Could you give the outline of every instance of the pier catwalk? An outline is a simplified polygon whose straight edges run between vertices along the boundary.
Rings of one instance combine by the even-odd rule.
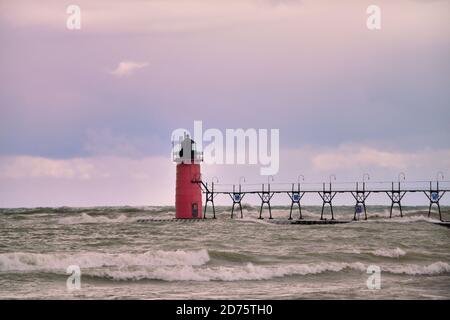
[[[242,204],[243,199],[249,196],[257,197],[260,202],[259,219],[263,219],[263,211],[267,206],[269,218],[273,220],[271,202],[274,196],[285,195],[290,204],[290,212],[288,220],[293,220],[294,208],[298,213],[297,224],[306,224],[310,222],[303,222],[302,210],[303,198],[305,194],[316,194],[322,202],[322,207],[320,219],[316,224],[341,223],[335,219],[333,208],[333,201],[338,194],[350,194],[354,200],[354,213],[353,220],[357,220],[360,216],[364,215],[364,219],[367,220],[367,213],[366,200],[373,194],[385,194],[391,202],[389,218],[392,218],[393,208],[397,206],[403,218],[402,199],[409,193],[421,193],[429,204],[428,217],[430,217],[433,208],[436,207],[440,221],[445,223],[442,216],[440,201],[446,193],[450,191],[450,181],[437,180],[433,181],[401,181],[402,173],[396,182],[389,182],[383,181],[369,182],[365,181],[366,174],[361,182],[332,182],[333,174],[328,183],[307,183],[303,182],[291,183],[271,183],[269,178],[267,183],[255,184],[220,184],[216,181],[209,183],[199,179],[193,179],[192,183],[197,184],[205,196],[203,217],[206,218],[206,210],[209,203],[212,208],[214,218],[216,218],[214,200],[219,194],[230,198],[232,202],[231,213],[231,218],[234,218],[235,211],[239,211],[241,219],[243,215]],[[329,206],[331,213],[331,221],[324,218],[324,208]]]

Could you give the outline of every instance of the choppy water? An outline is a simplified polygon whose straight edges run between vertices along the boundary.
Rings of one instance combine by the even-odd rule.
[[[426,218],[426,208],[406,208],[405,217],[388,219],[387,207],[369,207],[369,220],[339,225],[282,225],[269,223],[267,219],[257,220],[257,208],[245,206],[245,219],[229,220],[229,208],[218,208],[218,220],[209,219],[199,222],[163,222],[137,223],[142,218],[170,218],[174,216],[174,207],[135,207],[0,209],[0,298],[135,298],[139,299],[254,298],[296,299],[301,298],[389,298],[450,299],[450,229],[430,223],[435,220]],[[66,285],[68,265],[79,265],[81,274],[81,290],[68,291]],[[366,283],[369,276],[366,272],[369,264],[381,267],[381,290],[368,290]],[[353,208],[339,207],[335,210],[339,219],[351,219]],[[318,219],[320,207],[306,207],[303,212],[307,219]],[[278,207],[274,209],[274,218],[286,220],[288,208]],[[445,208],[444,217],[449,220],[450,208]]]

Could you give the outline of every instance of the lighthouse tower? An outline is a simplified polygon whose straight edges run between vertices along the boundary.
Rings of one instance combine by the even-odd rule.
[[[200,185],[194,181],[200,181],[201,178],[200,163],[203,159],[203,154],[197,151],[195,142],[187,135],[185,134],[184,138],[175,150],[173,156],[173,160],[177,163],[176,168],[176,218],[185,219],[191,219],[202,218],[202,195]]]

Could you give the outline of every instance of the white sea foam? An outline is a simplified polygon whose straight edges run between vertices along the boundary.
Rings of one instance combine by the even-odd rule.
[[[394,249],[382,248],[378,249],[372,252],[373,255],[378,256],[394,258],[398,258],[402,256],[406,255],[406,252],[398,247]]]
[[[210,259],[207,250],[204,249],[196,251],[185,251],[181,250],[173,251],[149,251],[142,253],[120,253],[116,254],[96,252],[66,253],[50,253],[46,254],[18,252],[0,254],[0,271],[60,271],[65,272],[66,267],[73,264],[79,265],[81,269],[86,268],[107,268],[112,267],[117,268],[140,267],[177,266],[181,265],[198,266],[207,263]]]
[[[146,279],[170,281],[235,281],[266,280],[285,276],[304,275],[309,275],[327,272],[338,272],[347,269],[354,269],[364,271],[366,267],[361,263],[347,263],[331,262],[333,263],[301,264],[282,265],[272,266],[259,266],[249,263],[245,265],[235,266],[200,267],[186,266],[165,267],[140,270],[98,270],[89,274],[95,276],[109,278],[115,280],[139,280]]]
[[[396,274],[419,275],[433,275],[446,273],[450,273],[450,264],[443,262],[439,261],[428,265],[413,265],[415,264],[396,265],[388,266],[382,269],[383,271]]]
[[[402,223],[423,222],[429,222],[433,223],[440,222],[440,221],[436,219],[430,218],[424,215],[419,215],[405,216],[405,215],[402,217],[398,216],[394,216],[391,218],[389,218],[389,215],[385,216],[386,215],[381,216],[377,215],[368,215],[368,220],[360,220],[357,222],[362,223],[373,223],[386,222],[393,223],[391,222],[398,223]]]
[[[341,250],[342,253],[357,254],[361,254],[361,250],[357,249],[358,248],[353,248],[349,246],[347,247],[343,247],[345,248]]]
[[[253,217],[249,217],[244,215],[244,217],[243,218],[239,218],[240,216],[237,218],[235,218],[235,222],[236,221],[244,223],[257,223],[258,221],[259,220]]]
[[[59,224],[73,225],[74,224],[80,224],[111,223],[135,222],[140,219],[144,219],[148,216],[133,217],[129,217],[123,214],[119,216],[115,217],[102,216],[102,215],[93,216],[86,213],[82,213],[81,215],[70,216],[61,218],[58,221]]]
[[[140,280],[185,281],[228,281],[265,280],[289,276],[300,276],[313,275],[329,272],[357,271],[364,274],[367,269],[367,265],[360,262],[327,262],[300,264],[257,265],[250,263],[238,265],[223,265],[217,266],[206,264],[211,260],[206,249],[195,251],[161,251],[138,253],[128,253],[112,254],[95,252],[77,253],[56,253],[42,254],[21,252],[0,254],[0,272],[45,272],[59,274],[64,274],[67,266],[74,264],[79,265],[83,275],[114,280]],[[382,272],[411,275],[434,275],[446,273],[450,273],[450,264],[439,261],[428,265],[402,264],[380,264]]]
[[[234,218],[234,221],[242,223],[253,223],[258,224],[273,225],[268,218],[262,219],[258,219],[259,215],[259,212],[258,215],[252,216],[245,216],[244,214],[243,218],[240,218],[240,215]]]
[[[299,276],[314,275],[329,272],[340,272],[346,270],[355,270],[362,273],[366,272],[368,266],[359,262],[351,263],[329,262],[327,263],[295,264],[287,265],[258,266],[250,263],[239,266],[223,266],[213,267],[203,266],[199,267],[187,266],[162,267],[156,268],[136,270],[96,270],[89,274],[92,276],[106,278],[114,280],[141,280],[145,279],[150,280],[177,281],[245,281],[266,280],[288,276]],[[429,265],[389,265],[381,267],[382,272],[411,275],[434,275],[450,272],[450,265],[443,262],[437,262]]]
[[[413,215],[415,216],[410,216],[398,217],[400,216],[393,218],[389,219],[384,219],[384,221],[391,222],[403,223],[418,222],[440,222],[439,220],[431,218],[426,217],[428,216],[420,215]]]

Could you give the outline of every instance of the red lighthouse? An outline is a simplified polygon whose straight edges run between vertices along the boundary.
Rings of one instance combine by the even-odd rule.
[[[201,177],[200,164],[202,160],[202,153],[197,151],[195,142],[187,135],[185,135],[184,139],[179,146],[178,150],[175,150],[174,155],[174,160],[177,164],[176,169],[176,218],[189,219],[202,218],[202,194],[200,185],[194,181],[200,181]]]

